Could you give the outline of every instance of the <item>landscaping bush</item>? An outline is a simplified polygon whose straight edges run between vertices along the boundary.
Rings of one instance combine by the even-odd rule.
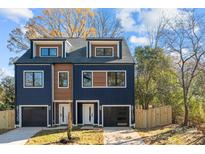
[[[190,104],[190,124],[193,125],[197,125],[205,122],[205,110],[203,104],[203,100],[198,99],[196,98],[192,98]]]
[[[14,109],[14,105],[11,106],[10,104],[1,103],[0,101],[0,111],[7,110]]]

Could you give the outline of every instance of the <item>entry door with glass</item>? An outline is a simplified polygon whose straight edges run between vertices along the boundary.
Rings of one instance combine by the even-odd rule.
[[[83,124],[94,124],[94,104],[83,104]]]
[[[69,105],[67,104],[59,104],[59,122],[62,126],[62,124],[67,124],[68,122],[68,112],[70,112]]]

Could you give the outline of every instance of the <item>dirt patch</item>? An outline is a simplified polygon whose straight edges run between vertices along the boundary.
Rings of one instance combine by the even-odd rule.
[[[158,128],[150,130],[145,130],[147,131],[141,130],[137,130],[137,131],[142,138],[146,145],[147,144],[154,145],[154,144],[159,145],[204,145],[205,143],[205,137],[202,132],[197,130],[197,128],[193,127],[181,127],[178,125],[170,125],[160,128]]]

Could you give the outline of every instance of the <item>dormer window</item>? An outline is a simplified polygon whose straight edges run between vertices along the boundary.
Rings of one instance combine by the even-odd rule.
[[[98,57],[113,57],[114,55],[114,51],[113,47],[96,47],[95,50],[95,56]]]
[[[40,56],[43,57],[57,57],[57,47],[41,47],[40,50]]]

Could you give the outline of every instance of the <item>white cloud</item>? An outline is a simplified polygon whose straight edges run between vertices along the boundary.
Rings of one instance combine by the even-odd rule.
[[[120,23],[124,30],[128,32],[131,31],[136,31],[138,27],[137,27],[135,19],[133,18],[133,14],[136,13],[137,13],[141,10],[139,9],[118,9],[116,14],[116,18],[119,19]]]
[[[32,10],[24,8],[20,9],[21,8],[3,8],[1,9],[0,10],[0,14],[1,14],[6,18],[13,21],[18,23],[23,19],[28,19],[33,17],[33,13]]]
[[[141,37],[131,36],[129,40],[131,41],[129,42],[136,44],[144,46],[145,45],[149,45],[149,41],[148,38],[144,37]]]
[[[121,25],[127,33],[128,32],[136,32],[140,34],[144,34],[145,33],[147,29],[145,28],[155,28],[163,18],[164,17],[167,19],[171,20],[175,19],[175,17],[180,15],[181,16],[184,18],[187,14],[183,10],[177,9],[158,9],[152,8],[154,9],[121,9],[117,10],[116,16],[120,21]]]

